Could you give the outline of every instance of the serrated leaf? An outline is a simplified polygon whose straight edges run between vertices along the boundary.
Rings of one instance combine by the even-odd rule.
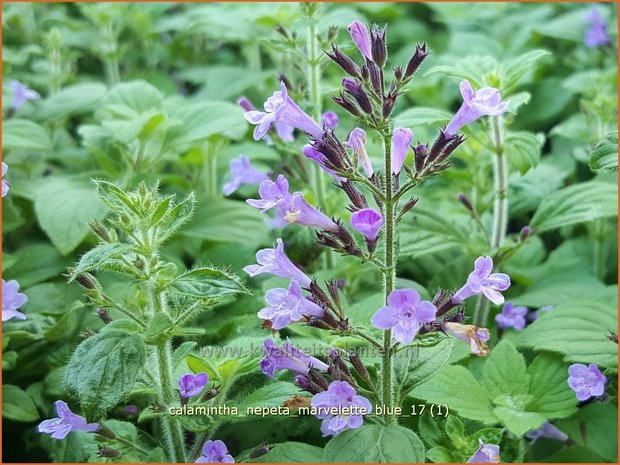
[[[420,348],[411,348],[418,353],[412,352],[408,363],[399,356],[395,362],[395,369],[398,374],[399,368],[404,368],[402,365],[408,366],[407,373],[401,374],[400,377],[406,376],[406,380],[403,390],[403,395],[408,394],[410,390],[426,381],[437,373],[445,364],[448,360],[452,352],[454,345],[453,339],[446,337],[433,346]]]
[[[485,363],[483,374],[483,383],[491,399],[501,395],[519,395],[528,394],[529,378],[526,372],[526,366],[522,355],[518,353],[514,346],[506,340],[502,340],[499,344],[492,349],[490,354]]]
[[[200,299],[215,299],[230,295],[234,295],[246,292],[246,290],[237,277],[219,270],[211,268],[203,267],[185,273],[179,276],[169,284],[168,289],[176,293]]]
[[[567,418],[577,411],[575,395],[568,385],[567,381],[568,365],[562,361],[561,355],[549,353],[541,353],[534,360],[528,368],[528,373],[531,377],[529,393],[533,398],[527,406],[528,410],[535,411],[544,415],[546,419]]]
[[[72,280],[77,276],[82,273],[98,269],[102,265],[108,260],[119,257],[131,248],[128,244],[111,244],[105,243],[99,245],[92,249],[82,256],[73,271],[69,279]]]
[[[453,221],[449,221],[446,217],[420,208],[416,208],[400,225],[400,252],[401,256],[406,257],[418,258],[428,254],[434,253],[454,247],[460,246],[467,241],[467,236],[464,231],[456,227]]]
[[[536,167],[540,159],[541,148],[544,142],[544,136],[523,131],[517,132],[509,132],[506,136],[504,147],[504,154],[509,164],[509,166],[523,174],[531,168]]]
[[[607,134],[603,140],[596,145],[590,156],[589,161],[590,168],[593,170],[601,170],[614,172],[618,170],[618,131],[612,131]]]
[[[502,66],[501,90],[504,92],[509,92],[516,86],[523,75],[528,71],[532,71],[536,68],[535,63],[543,57],[551,53],[548,51],[539,49],[527,52],[511,60]]]

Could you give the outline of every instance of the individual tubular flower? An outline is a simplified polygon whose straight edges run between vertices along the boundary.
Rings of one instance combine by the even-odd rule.
[[[325,312],[320,306],[304,297],[301,286],[295,279],[291,279],[288,289],[280,288],[270,289],[265,296],[265,300],[268,306],[260,310],[257,315],[261,319],[271,321],[271,328],[275,330],[279,330],[286,327],[292,322],[300,321],[302,318],[311,316],[318,317],[322,317]]]
[[[311,401],[311,406],[317,410],[317,417],[322,420],[321,430],[324,436],[335,436],[346,430],[360,428],[363,423],[363,416],[372,413],[372,405],[368,399],[358,394],[352,386],[345,381],[333,381],[329,386],[327,391],[314,395]]]
[[[418,292],[414,289],[393,290],[388,297],[387,301],[387,305],[379,309],[373,316],[371,320],[372,325],[379,329],[386,330],[391,329],[395,340],[403,344],[408,344],[414,339],[420,328],[423,323],[429,323],[435,320],[437,309],[430,301],[422,301]]]
[[[495,304],[500,306],[504,301],[504,296],[498,291],[506,291],[510,286],[510,280],[509,276],[503,273],[492,273],[493,265],[492,258],[487,256],[476,259],[474,265],[474,271],[469,274],[466,284],[453,295],[452,299],[453,303],[460,303],[470,296],[482,294]]]
[[[324,127],[328,129],[333,130],[338,126],[339,120],[339,119],[336,113],[330,111],[326,112],[322,115],[322,122]]]
[[[444,132],[447,137],[455,135],[462,127],[478,119],[483,116],[499,116],[509,108],[510,101],[501,101],[501,97],[499,92],[496,88],[488,87],[482,88],[475,92],[467,80],[462,80],[460,84],[460,91],[464,101],[460,108],[446,127]]]
[[[584,19],[590,24],[585,33],[584,40],[585,45],[592,48],[595,48],[611,44],[611,41],[607,32],[605,20],[601,14],[598,5],[594,5],[590,11],[585,17]]]
[[[334,45],[332,45],[332,52],[325,51],[326,55],[336,63],[348,74],[355,77],[359,77],[360,72],[359,68],[353,60],[348,56],[341,51]]]
[[[5,197],[8,193],[10,187],[9,184],[4,178],[8,170],[8,166],[6,163],[2,162],[2,197]]]
[[[258,111],[247,111],[244,115],[245,119],[250,123],[256,125],[254,132],[254,139],[259,140],[265,136],[273,123],[282,123],[305,132],[316,139],[320,139],[323,134],[323,130],[313,119],[297,106],[293,100],[289,98],[285,84],[281,81],[280,86],[280,91],[276,91],[264,104],[264,112]]]
[[[322,170],[329,174],[336,182],[339,185],[346,180],[346,179],[338,175],[333,169],[329,168],[326,164],[326,159],[325,155],[318,151],[311,144],[306,144],[303,149],[304,156],[314,161],[320,166]]]
[[[16,111],[29,101],[39,99],[40,97],[39,93],[27,87],[18,81],[14,79],[11,83],[11,88],[13,92],[13,99],[9,107],[11,111]]]
[[[526,319],[525,317],[528,311],[527,307],[521,306],[513,306],[512,302],[507,302],[504,306],[500,314],[496,315],[495,319],[499,328],[504,329],[512,327],[517,330],[522,330],[526,324]]]
[[[472,456],[466,463],[498,463],[500,459],[499,454],[500,449],[498,445],[490,444],[484,444],[480,438],[479,441],[479,446],[475,453]]]
[[[587,366],[583,364],[577,363],[569,366],[568,371],[569,374],[568,383],[570,387],[576,394],[577,400],[584,401],[592,397],[597,397],[603,395],[607,378],[600,370],[596,364],[590,364]]]
[[[181,396],[186,399],[193,397],[199,394],[208,383],[209,379],[207,373],[202,372],[195,374],[191,373],[187,373],[181,376],[179,380],[179,392]]]
[[[367,177],[370,178],[374,173],[372,165],[365,147],[365,143],[366,135],[365,131],[360,128],[356,128],[351,131],[347,144],[351,148],[358,157],[360,163]]]
[[[489,347],[485,344],[490,338],[490,333],[488,329],[484,328],[480,328],[476,326],[463,324],[452,322],[444,322],[442,326],[443,330],[448,334],[461,340],[469,344],[473,354],[480,356],[486,356],[489,352]]]
[[[361,22],[356,20],[349,24],[347,29],[353,41],[360,52],[364,57],[370,60],[373,60],[372,52],[371,37],[368,28],[365,24]]]
[[[308,375],[311,368],[322,371],[327,371],[328,365],[316,358],[308,355],[288,342],[283,343],[279,348],[272,339],[265,339],[263,349],[265,357],[261,360],[260,365],[261,371],[267,376],[274,377],[276,371],[283,370],[289,370],[298,375]]]
[[[413,55],[409,61],[404,71],[404,79],[408,80],[412,77],[426,57],[430,54],[430,50],[428,50],[426,43],[416,45],[416,49]]]
[[[526,437],[532,440],[533,444],[537,439],[542,438],[555,439],[560,441],[565,442],[569,439],[568,435],[560,430],[555,426],[549,422],[545,422],[540,428],[530,431],[525,434]]]
[[[241,157],[231,160],[230,165],[230,180],[223,185],[223,192],[226,196],[230,195],[238,189],[242,184],[258,184],[270,178],[264,173],[251,166],[250,160],[246,155],[242,155]]]
[[[277,276],[296,279],[303,288],[310,288],[311,279],[290,261],[284,250],[284,245],[282,239],[278,237],[274,248],[263,249],[258,251],[256,255],[257,264],[244,267],[244,271],[252,277],[264,273],[269,273]]]
[[[300,191],[293,194],[290,204],[286,208],[284,219],[289,223],[296,223],[306,226],[319,228],[332,232],[338,232],[339,228],[337,224],[306,201]]]
[[[370,36],[371,36],[371,44],[372,60],[379,68],[383,68],[387,59],[387,50],[386,29],[375,26],[372,29]]]
[[[259,194],[261,198],[260,200],[251,199],[245,200],[249,205],[260,209],[263,213],[272,208],[290,203],[291,199],[288,180],[282,175],[278,175],[276,181],[266,180],[262,182],[259,187]]]
[[[78,415],[71,412],[66,402],[58,400],[55,405],[58,418],[55,418],[42,421],[38,426],[38,431],[42,433],[50,434],[53,439],[63,439],[72,431],[81,431],[94,432],[99,429],[99,424],[93,423],[87,423],[84,417]]]
[[[203,446],[202,452],[202,456],[197,459],[194,463],[234,463],[235,461],[233,457],[228,452],[227,447],[223,441],[219,440],[207,440]]]
[[[357,231],[364,235],[370,251],[374,251],[378,234],[384,223],[383,215],[377,210],[370,208],[364,208],[354,212],[351,216],[351,226]]]
[[[391,151],[392,155],[392,173],[396,175],[399,173],[402,167],[414,135],[411,130],[407,128],[396,128],[393,134]]]
[[[372,105],[368,96],[364,90],[362,84],[355,80],[346,77],[342,79],[342,84],[345,89],[355,100],[359,106],[364,112],[368,114],[372,114],[373,110]]]
[[[7,282],[2,278],[2,321],[6,321],[14,318],[20,320],[25,320],[26,316],[21,312],[17,310],[27,302],[27,296],[24,294],[19,292],[19,283],[15,280],[11,280]]]

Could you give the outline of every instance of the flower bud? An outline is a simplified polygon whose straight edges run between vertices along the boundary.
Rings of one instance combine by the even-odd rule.
[[[360,77],[360,72],[359,68],[352,59],[345,54],[340,51],[335,45],[332,45],[332,49],[331,53],[326,51],[327,56],[331,59],[337,64],[348,74],[354,77]]]
[[[520,232],[520,240],[523,241],[528,237],[532,235],[533,233],[533,231],[529,225],[527,225],[523,227]]]
[[[247,112],[248,111],[254,111],[257,109],[256,108],[247,97],[243,96],[242,96],[238,98],[237,103],[241,108]]]
[[[345,192],[351,201],[351,205],[349,206],[349,210],[353,212],[368,207],[367,201],[365,197],[352,183],[348,181],[343,181],[339,187]]]
[[[342,81],[343,86],[346,90],[356,101],[362,110],[368,114],[372,114],[372,106],[368,96],[362,87],[361,84],[349,78],[344,77]]]
[[[366,67],[369,71],[369,75],[372,87],[376,94],[380,96],[383,95],[384,89],[384,83],[383,70],[371,61],[367,61]]]
[[[92,274],[86,272],[78,275],[75,279],[78,283],[86,289],[90,290],[94,290],[98,288],[98,283],[96,279]]]
[[[341,92],[339,96],[332,96],[332,100],[350,113],[354,116],[358,117],[362,116],[362,112],[353,101],[348,98],[345,94]]]
[[[370,384],[371,381],[370,376],[367,370],[360,357],[355,353],[349,353],[349,360],[360,377]]]
[[[121,455],[120,451],[107,447],[101,446],[100,444],[99,448],[98,453],[100,457],[115,458],[120,456]]]
[[[344,362],[340,356],[338,350],[333,348],[329,350],[328,357],[328,374],[335,380],[342,381],[346,381],[351,384],[355,384],[355,383],[349,369]]]
[[[383,68],[387,59],[386,28],[373,27],[371,34],[371,40],[372,58],[379,68]]]
[[[464,195],[466,194],[460,193],[459,193],[457,197],[458,201],[462,203],[465,208],[473,214],[475,214],[475,210],[473,205],[469,199],[469,198]]]
[[[426,44],[422,43],[417,45],[416,49],[405,70],[404,77],[406,79],[410,79],[417,70],[426,57],[430,54],[430,50],[428,50]]]
[[[330,280],[327,284],[329,294],[330,294],[332,301],[339,310],[341,306],[341,302],[339,292],[338,282],[334,280]]]
[[[427,155],[427,150],[428,150],[427,146],[423,144],[419,144],[415,149],[414,164],[416,172],[418,173],[422,171],[424,167],[426,161]]]
[[[100,307],[99,309],[98,307],[96,312],[99,317],[104,323],[104,324],[108,324],[112,322],[113,321],[106,308]]]
[[[101,224],[95,220],[95,221],[90,222],[89,225],[92,231],[100,238],[104,241],[109,243],[110,241],[111,243],[111,238],[109,233],[107,229]]]

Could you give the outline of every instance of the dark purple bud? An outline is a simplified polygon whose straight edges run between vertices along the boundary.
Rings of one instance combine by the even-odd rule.
[[[324,231],[318,231],[316,234],[317,238],[315,242],[320,245],[325,246],[338,251],[342,250],[342,244],[335,238],[330,234]]]
[[[384,118],[388,118],[392,112],[396,103],[396,96],[391,94],[389,94],[384,97],[382,109],[382,114]]]
[[[467,210],[474,214],[475,214],[475,210],[474,207],[469,198],[462,193],[459,193],[457,197],[457,198],[463,205]]]
[[[283,26],[279,24],[278,23],[275,27],[275,30],[285,38],[290,40],[290,36]]]
[[[344,381],[354,384],[354,381],[350,371],[340,356],[338,350],[331,348],[328,353],[328,373],[332,378],[333,380]]]
[[[360,377],[366,381],[366,382],[371,383],[370,375],[367,370],[360,357],[355,353],[349,353],[349,360]]]
[[[369,75],[370,76],[368,67],[365,65],[364,64],[361,68],[361,77],[363,81],[367,81],[369,79]]]
[[[523,241],[528,237],[532,235],[533,233],[533,231],[529,225],[527,225],[523,227],[520,232],[520,240]]]
[[[368,207],[367,201],[365,197],[351,182],[347,181],[343,181],[339,187],[345,192],[351,201],[351,206],[350,204],[349,210],[353,212]]]
[[[373,61],[381,68],[383,68],[387,59],[386,28],[373,27],[371,34],[371,45]]]
[[[102,225],[98,222],[97,221],[93,221],[89,223],[89,225],[92,231],[100,238],[104,241],[107,242],[111,242],[111,239],[109,231]]]
[[[360,77],[360,72],[359,68],[352,59],[345,54],[340,51],[336,46],[332,45],[332,49],[331,53],[326,51],[324,52],[348,74],[354,77]]]
[[[328,290],[332,300],[336,307],[339,308],[341,307],[341,301],[340,299],[338,282],[334,280],[332,280],[327,283]]]
[[[344,145],[340,142],[332,131],[325,131],[321,140],[314,141],[313,148],[325,156],[327,162],[331,164],[330,168],[340,169],[345,171],[352,167],[351,163],[346,152]]]
[[[356,101],[363,111],[368,114],[372,114],[372,106],[368,96],[364,90],[360,83],[359,83],[354,80],[345,77],[342,81],[342,85],[346,90]]]
[[[443,315],[451,309],[458,305],[452,302],[452,294],[446,290],[440,289],[436,294],[433,299],[432,303],[437,308],[437,312],[436,316],[438,317]]]
[[[99,424],[99,426],[97,430],[96,429],[96,433],[106,438],[110,439],[114,439],[116,438],[116,434],[110,429],[106,426],[102,424]]]
[[[139,410],[137,406],[132,404],[130,405],[125,406],[125,415],[129,416],[133,416],[138,414],[139,412]]]
[[[465,139],[459,135],[455,135],[447,136],[444,132],[440,130],[440,134],[432,147],[428,156],[428,160],[432,162],[443,162]]]
[[[369,71],[369,75],[372,87],[376,94],[380,96],[384,94],[384,85],[383,70],[377,66],[373,61],[367,60],[366,66]]]
[[[303,390],[310,392],[309,390],[310,386],[310,382],[307,376],[301,375],[296,375],[294,379],[294,383]]]
[[[399,219],[403,216],[413,208],[417,204],[419,199],[415,198],[410,198],[403,206],[399,214]]]
[[[397,67],[393,68],[394,74],[394,80],[396,81],[400,81],[402,80],[404,75],[404,71],[402,67],[398,66],[400,67]]]
[[[326,309],[331,308],[332,304],[327,295],[314,279],[310,284],[310,292],[312,296],[315,303]]]
[[[310,383],[311,388],[319,392],[325,391],[329,388],[329,384],[323,375],[316,369],[311,367],[309,371],[307,376]]]
[[[78,283],[86,289],[90,290],[94,290],[98,288],[98,284],[95,278],[92,274],[86,272],[78,275],[75,279]]]
[[[240,107],[246,111],[256,111],[256,108],[247,97],[243,96],[242,96],[238,98],[237,103]]]
[[[344,279],[339,279],[337,281],[336,279],[336,284],[340,290],[344,289],[346,282]]]
[[[404,79],[410,79],[417,70],[421,64],[424,60],[430,53],[425,43],[417,45],[414,53],[412,57],[408,63],[404,75]]]
[[[427,150],[428,150],[427,146],[423,144],[419,144],[415,149],[414,163],[416,172],[421,172],[424,167],[427,156]]]
[[[117,450],[107,447],[101,446],[100,444],[99,448],[98,453],[100,457],[104,457],[113,458],[119,457],[121,454],[121,452]]]
[[[104,324],[108,324],[112,322],[113,321],[106,308],[100,307],[98,307],[96,312],[99,317],[103,322]]]
[[[332,96],[332,100],[354,116],[358,117],[362,116],[362,112],[352,100],[347,96],[341,92],[339,96]]]

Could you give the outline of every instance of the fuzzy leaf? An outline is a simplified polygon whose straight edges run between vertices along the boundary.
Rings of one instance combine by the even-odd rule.
[[[247,292],[245,288],[235,276],[216,269],[203,267],[195,269],[181,275],[168,285],[168,289],[175,293],[184,295],[199,299],[215,299],[230,295],[234,295]]]
[[[589,163],[591,170],[618,171],[618,131],[610,131],[603,140],[596,145],[590,156]]]
[[[21,422],[33,422],[39,419],[39,415],[35,405],[31,397],[19,387],[7,384],[2,386],[2,415],[4,419]]]

